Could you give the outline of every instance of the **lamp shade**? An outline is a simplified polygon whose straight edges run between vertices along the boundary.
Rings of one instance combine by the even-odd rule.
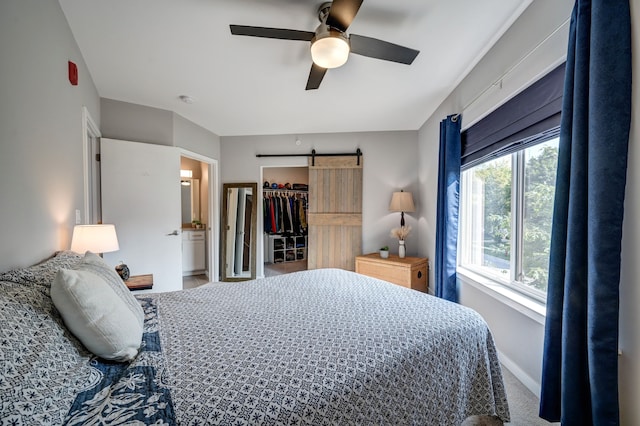
[[[412,194],[409,192],[399,191],[401,192],[395,192],[393,193],[391,202],[389,207],[389,211],[394,212],[415,212],[415,206],[413,201]]]
[[[98,225],[76,225],[74,228],[71,245],[71,250],[78,253],[84,254],[87,250],[97,254],[115,251],[119,250],[119,246],[114,224],[100,224]]]

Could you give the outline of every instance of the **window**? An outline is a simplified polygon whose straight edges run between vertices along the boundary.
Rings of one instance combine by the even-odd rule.
[[[537,138],[535,144],[524,144],[524,148],[475,165],[461,173],[459,233],[459,265],[491,279],[541,300],[546,298],[548,263],[558,150],[557,129]]]

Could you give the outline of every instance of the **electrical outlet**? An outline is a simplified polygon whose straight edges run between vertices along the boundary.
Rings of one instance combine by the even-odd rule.
[[[76,225],[81,224],[81,211],[78,209],[76,209],[75,212],[75,223]]]

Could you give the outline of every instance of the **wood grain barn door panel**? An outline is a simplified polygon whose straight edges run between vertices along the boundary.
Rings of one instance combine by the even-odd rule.
[[[355,257],[361,253],[362,239],[362,177],[363,157],[359,157],[359,165],[356,156],[336,156],[334,157],[315,157],[315,164],[309,158],[308,252],[308,269],[329,268],[337,268],[355,271]]]

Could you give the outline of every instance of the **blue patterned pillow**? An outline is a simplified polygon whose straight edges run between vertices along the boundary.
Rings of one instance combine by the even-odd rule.
[[[89,364],[90,355],[66,328],[42,286],[20,284],[0,281],[0,409],[3,424],[62,424],[78,392],[96,380],[96,373]],[[32,270],[13,273],[14,277],[32,277]],[[49,278],[36,277],[30,282],[44,282]]]
[[[11,270],[0,274],[0,281],[4,281],[22,284],[30,285],[34,284],[43,286],[48,290],[55,277],[58,270],[64,268],[72,268],[82,259],[81,255],[72,251],[58,251],[50,258],[38,264],[24,268]]]

